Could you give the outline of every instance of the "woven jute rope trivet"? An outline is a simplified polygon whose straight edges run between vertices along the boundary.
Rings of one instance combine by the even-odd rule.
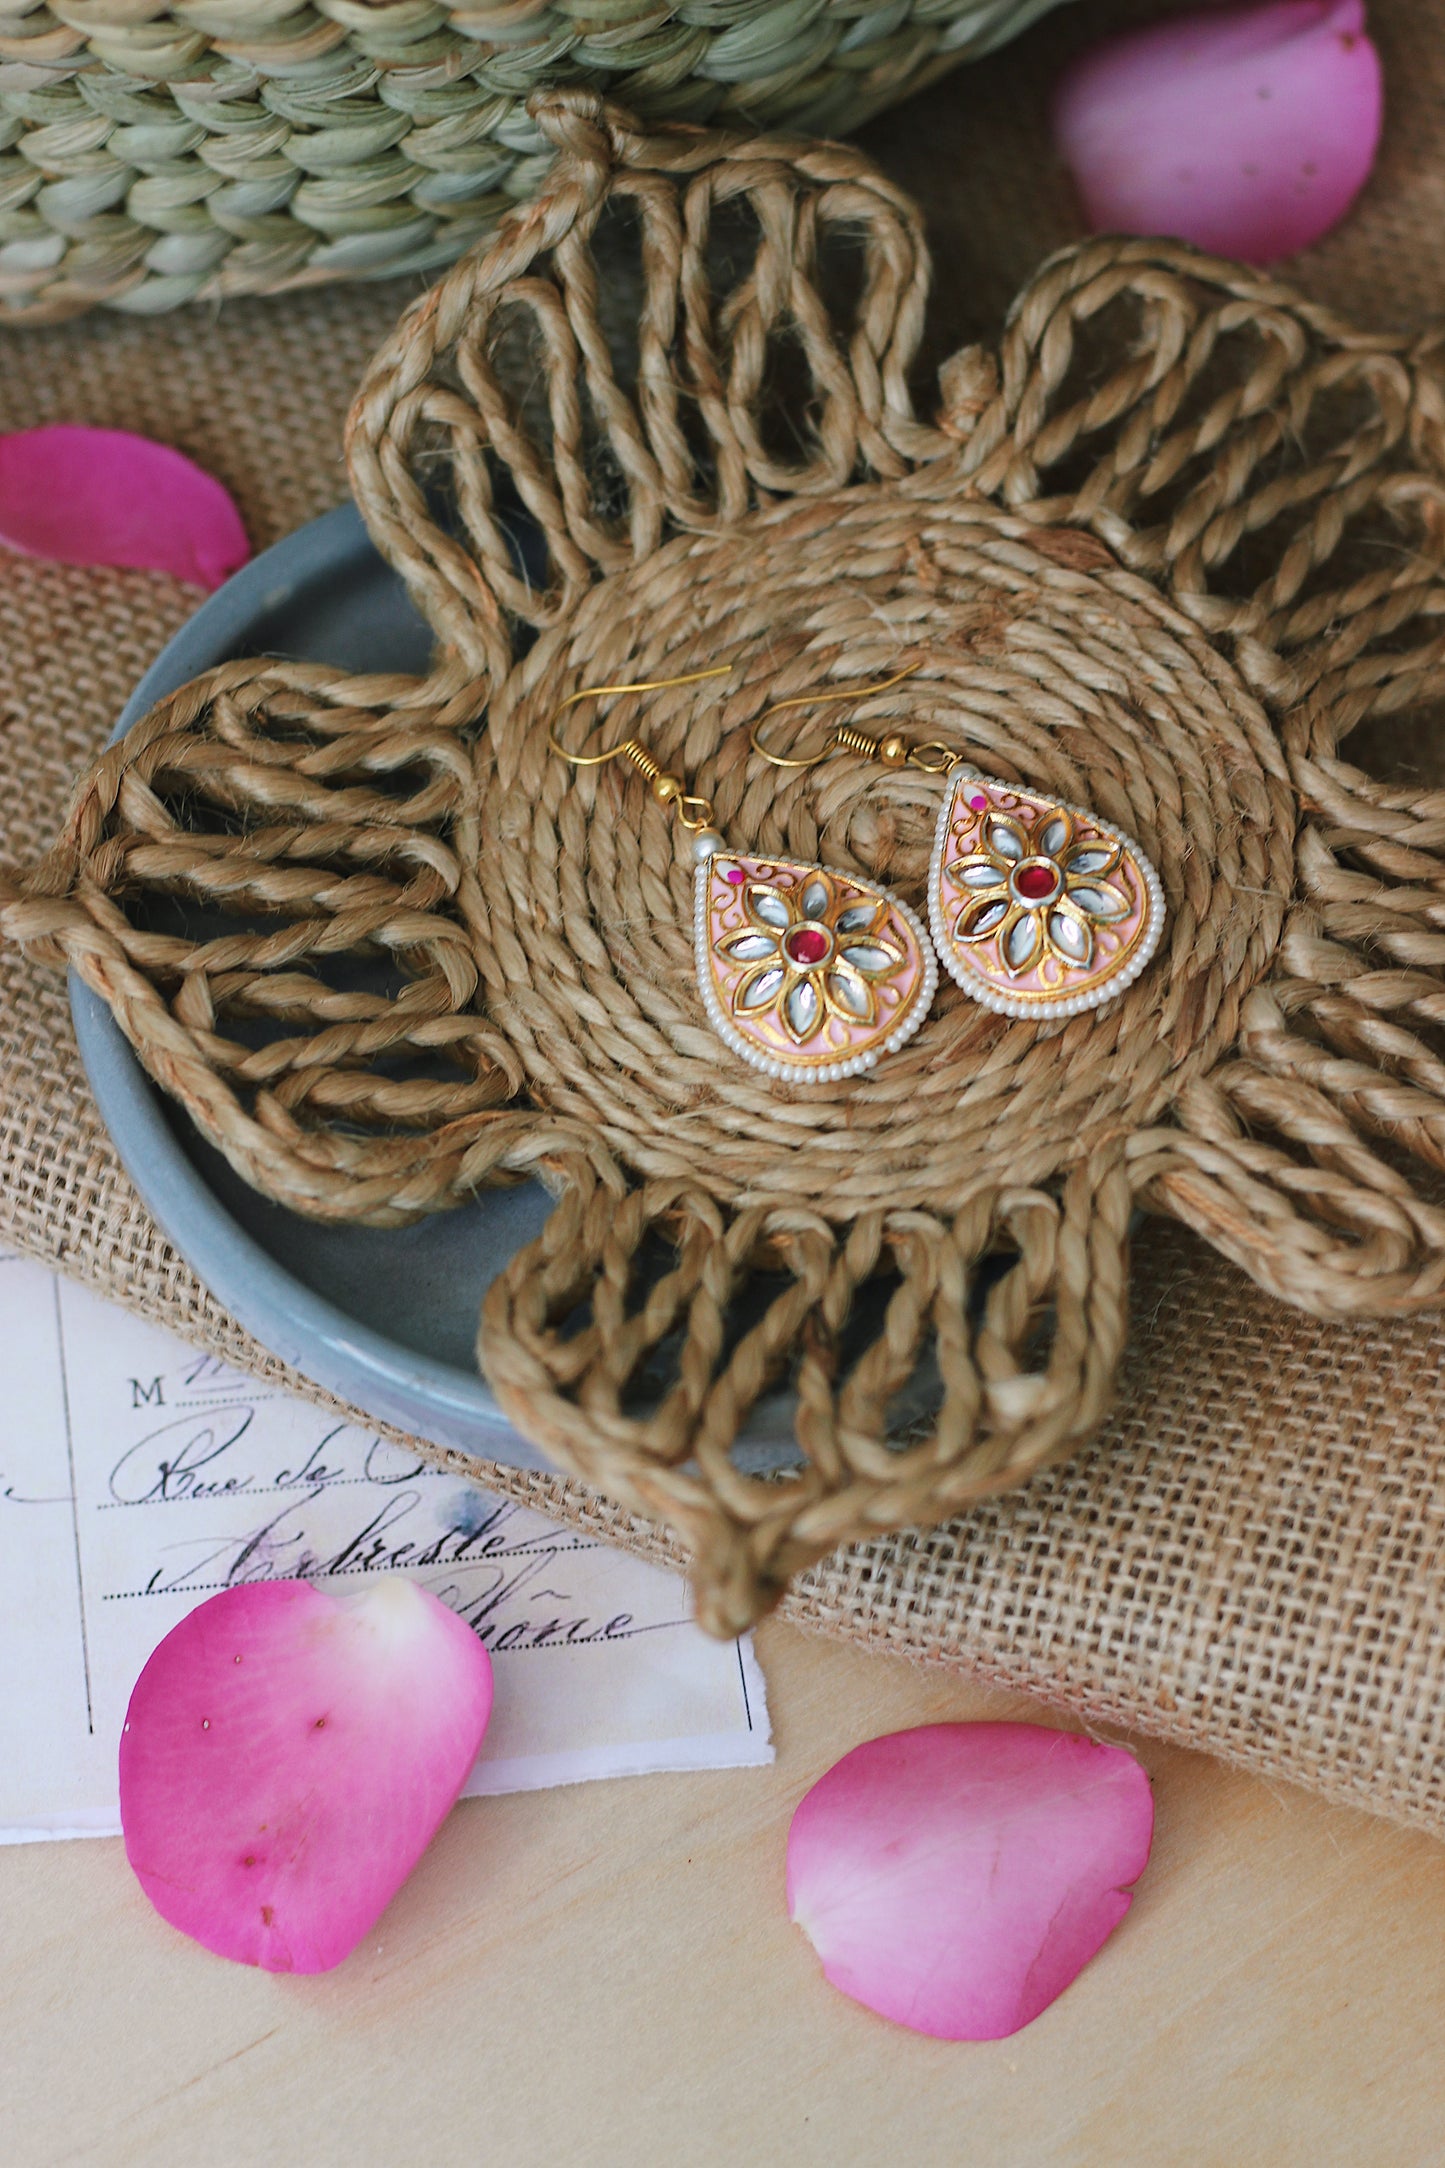
[[[1019,301],[999,354],[969,348],[945,366],[938,421],[919,420],[908,389],[929,277],[917,214],[863,159],[831,146],[639,129],[582,93],[533,101],[561,157],[548,193],[406,315],[367,373],[350,425],[352,481],[371,527],[440,635],[426,680],[350,680],[300,665],[228,664],[160,707],[86,778],[57,849],[10,894],[4,927],[102,992],[147,1066],[246,1176],[297,1210],[388,1223],[539,1172],[558,1194],[551,1223],[492,1286],[481,1356],[508,1414],[574,1471],[685,1535],[704,1621],[733,1632],[842,1538],[930,1522],[1023,1479],[1097,1428],[1124,1343],[1127,1221],[1141,1201],[1194,1225],[1270,1290],[1326,1317],[1402,1312],[1438,1301],[1445,1282],[1445,1217],[1408,1165],[1438,1166],[1445,1134],[1436,899],[1441,804],[1374,784],[1336,750],[1358,724],[1428,704],[1440,687],[1442,393],[1431,346],[1370,339],[1267,279],[1151,244],[1091,243],[1046,266]],[[748,758],[748,728],[771,699],[917,662],[916,676],[879,711],[997,772],[1094,807],[1139,838],[1163,874],[1171,921],[1162,958],[1106,1015],[1019,1026],[948,996],[906,1050],[836,1093],[791,1094],[720,1063],[691,982],[688,888],[662,809],[637,783],[574,782],[546,749],[552,715],[582,684],[733,666],[725,698],[693,685],[648,703],[649,744],[710,798],[734,843],[917,886],[934,813],[928,777],[885,793],[861,761],[780,786]],[[592,241],[605,212],[634,221],[640,297],[633,369],[604,335]],[[791,1381],[804,1466],[773,1482],[744,1474],[732,1452],[762,1394]],[[229,909],[236,931],[200,943],[147,912],[166,893]],[[519,569],[496,492],[507,482],[529,512],[547,563]],[[862,290],[837,324],[829,308],[831,242],[854,246]],[[771,366],[796,372],[792,439],[768,434],[764,393]],[[363,951],[394,967],[374,988],[330,976],[331,959]],[[890,1411],[912,1389],[930,1404],[904,1439],[889,1438]],[[742,212],[746,242],[729,267],[718,230]],[[259,1049],[236,1019],[275,1027]]]

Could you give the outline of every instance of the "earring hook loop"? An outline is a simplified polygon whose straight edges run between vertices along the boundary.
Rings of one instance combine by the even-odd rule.
[[[599,767],[618,757],[634,758],[641,749],[632,738],[596,754],[574,753],[562,745],[557,738],[557,722],[567,709],[585,700],[658,691],[692,684],[730,674],[734,665],[728,664],[670,678],[581,688],[565,698],[554,712],[549,729],[549,741],[553,750],[575,768]]]
[[[869,681],[824,692],[815,691],[787,698],[771,705],[752,727],[750,734],[753,750],[772,766],[785,770],[805,770],[816,766],[838,749],[854,750],[870,755],[876,753],[876,745],[859,733],[846,734],[841,725],[833,739],[816,754],[800,757],[783,756],[762,743],[762,733],[774,717],[790,709],[856,700],[886,691],[916,674],[923,666],[921,662],[915,662],[886,679]]]

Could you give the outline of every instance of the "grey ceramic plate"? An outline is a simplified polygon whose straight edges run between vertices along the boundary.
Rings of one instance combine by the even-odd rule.
[[[411,1434],[517,1466],[545,1466],[541,1455],[509,1426],[476,1368],[473,1350],[481,1296],[508,1257],[539,1230],[550,1207],[538,1186],[486,1193],[477,1203],[400,1230],[320,1226],[258,1198],[151,1085],[104,1005],[73,979],[71,997],[81,1053],[102,1116],[139,1194],[164,1233],[211,1291],[263,1345],[323,1388]],[[347,506],[305,527],[253,561],[199,610],[145,675],[119,719],[118,738],[160,698],[230,656],[263,653],[321,661],[352,671],[424,669],[431,639],[399,582],[372,547],[356,510]],[[761,1408],[741,1459],[755,1468],[795,1458],[788,1403],[780,1397]]]

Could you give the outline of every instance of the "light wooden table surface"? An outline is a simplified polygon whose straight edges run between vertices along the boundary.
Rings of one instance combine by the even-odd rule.
[[[833,1993],[782,1907],[784,1839],[793,1804],[824,1767],[865,1736],[921,1721],[1037,1713],[1029,1706],[894,1659],[864,1655],[773,1624],[759,1635],[780,1753],[774,1770],[619,1781],[459,1806],[372,1940],[330,1977],[284,1980],[222,1963],[170,1931],[144,1904],[115,1841],[0,1850],[0,2164],[44,2168],[56,2163],[386,2168],[637,2168],[786,2163],[959,2164],[959,2168],[1330,2168],[1441,2168],[1445,2155],[1445,1845],[1226,1771],[1202,1757],[1140,1743],[1159,1805],[1155,1854],[1127,1922],[1067,1995],[1020,2036],[990,2045],[943,2044],[904,2034]]]

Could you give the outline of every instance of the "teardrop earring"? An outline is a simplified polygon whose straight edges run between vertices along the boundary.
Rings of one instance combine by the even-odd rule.
[[[939,977],[933,948],[918,916],[887,889],[819,864],[731,851],[714,824],[714,806],[664,769],[635,737],[596,753],[572,752],[558,738],[557,725],[564,710],[584,700],[654,692],[730,674],[731,665],[672,678],[581,689],[560,705],[549,732],[553,750],[574,768],[597,767],[621,758],[637,770],[689,840],[694,864],[694,938],[697,984],[707,1014],[720,1039],[747,1064],[782,1082],[832,1083],[865,1071],[914,1036],[930,1008]]]
[[[781,710],[859,695],[851,688],[791,698],[772,707],[752,729],[753,748],[776,768],[808,768],[839,750],[940,776],[947,785],[936,825],[929,880],[929,919],[938,958],[967,995],[996,1014],[1041,1020],[1083,1013],[1116,999],[1141,975],[1159,948],[1167,913],[1157,871],[1135,841],[1093,812],[981,774],[939,742],[912,747],[897,733],[878,738],[847,725],[836,725],[828,744],[813,756],[784,757],[762,741],[765,728]],[[914,664],[888,685],[922,667]]]
[[[955,772],[938,820],[930,873],[929,918],[940,959],[960,986],[983,1006],[1012,1017],[1067,1016],[1098,1008],[1124,994],[1151,962],[1162,940],[1166,911],[1159,875],[1136,842],[1095,813],[961,768]]]

